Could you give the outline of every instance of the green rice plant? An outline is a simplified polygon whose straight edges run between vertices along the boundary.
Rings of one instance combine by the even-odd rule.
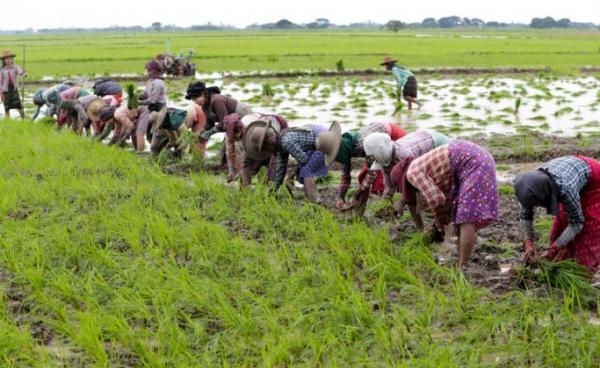
[[[336,62],[336,70],[339,72],[343,72],[345,71],[344,62],[341,58],[340,60]]]
[[[316,80],[312,82],[312,83],[309,87],[309,94],[311,94],[311,95],[318,89],[320,85],[319,81]]]
[[[596,298],[600,297],[600,290],[597,289],[589,282],[591,275],[590,271],[583,266],[571,260],[553,262],[539,259],[534,261],[530,267],[519,268],[517,272],[517,280],[523,280],[530,279],[540,283],[549,285],[550,287],[558,289],[568,294],[579,301],[578,303],[591,298]]]
[[[515,101],[514,110],[514,114],[518,114],[519,112],[520,107],[522,102],[520,95]]]
[[[138,96],[136,92],[136,87],[132,84],[130,83],[126,85],[127,100],[127,104],[129,109],[134,109],[138,107],[139,105],[139,101]]]
[[[198,144],[199,139],[198,135],[197,135],[192,132],[188,130],[184,130],[177,139],[177,143],[179,148],[185,153],[191,153],[194,146]]]
[[[262,97],[269,97],[269,98],[274,96],[274,93],[272,87],[269,83],[264,83],[262,86],[262,91],[261,93]]]

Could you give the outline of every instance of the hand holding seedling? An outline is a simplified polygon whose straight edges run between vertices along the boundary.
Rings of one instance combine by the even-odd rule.
[[[566,259],[568,256],[568,248],[566,247],[559,247],[555,244],[553,244],[553,245],[542,253],[540,257],[547,260],[552,261],[560,261]]]
[[[524,258],[524,263],[528,265],[531,263],[536,256],[536,249],[533,240],[529,239],[528,239],[524,241],[524,247],[525,251]]]

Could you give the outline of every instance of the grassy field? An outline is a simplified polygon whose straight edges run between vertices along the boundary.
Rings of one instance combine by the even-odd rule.
[[[403,65],[411,68],[430,67],[550,67],[558,73],[577,73],[583,66],[600,64],[600,31],[521,30],[517,31],[491,30],[406,30],[398,33],[384,32],[331,31],[327,32],[253,32],[102,34],[11,36],[0,37],[0,47],[16,50],[22,62],[21,45],[27,45],[27,64],[31,77],[108,74],[117,73],[143,73],[143,62],[165,50],[165,41],[169,39],[174,52],[184,48],[194,48],[198,54],[196,62],[201,72],[228,71],[334,69],[338,60],[343,60],[346,69],[360,69],[377,68],[384,55],[391,54],[398,57]]]
[[[361,221],[338,222],[331,212],[316,206],[277,201],[260,186],[253,192],[226,189],[215,177],[198,173],[185,178],[163,175],[157,166],[127,152],[97,144],[38,123],[2,122],[0,196],[0,304],[0,362],[7,367],[99,366],[203,367],[210,366],[407,366],[592,367],[600,365],[600,329],[589,322],[589,313],[580,310],[571,295],[540,297],[520,290],[499,296],[473,286],[453,268],[437,266],[425,238],[415,233],[406,239],[391,241],[386,226],[369,227]]]

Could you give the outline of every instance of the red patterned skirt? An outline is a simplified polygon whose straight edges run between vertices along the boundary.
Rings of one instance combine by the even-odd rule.
[[[600,264],[600,162],[587,157],[577,156],[580,159],[585,161],[589,166],[591,170],[588,181],[580,193],[581,205],[585,220],[583,229],[568,246],[569,250],[569,256],[574,259],[580,264],[585,266],[593,271],[597,269]],[[568,225],[567,217],[561,203],[559,216],[555,217],[554,223],[551,231],[550,238],[552,244]]]

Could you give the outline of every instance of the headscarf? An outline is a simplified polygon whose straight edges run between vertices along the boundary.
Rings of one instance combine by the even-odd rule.
[[[145,68],[147,71],[150,78],[154,79],[162,77],[163,73],[164,73],[164,69],[160,62],[155,59],[153,59],[146,63]]]
[[[519,175],[516,179],[514,187],[516,197],[523,207],[529,209],[539,206],[546,208],[548,214],[557,215],[559,212],[557,190],[556,185],[552,178],[545,172],[541,170],[535,170]]]
[[[379,165],[383,166],[387,166],[391,163],[392,159],[393,147],[393,143],[389,135],[385,133],[373,133],[368,135],[365,139],[363,144],[365,153],[368,156],[372,156]]]

